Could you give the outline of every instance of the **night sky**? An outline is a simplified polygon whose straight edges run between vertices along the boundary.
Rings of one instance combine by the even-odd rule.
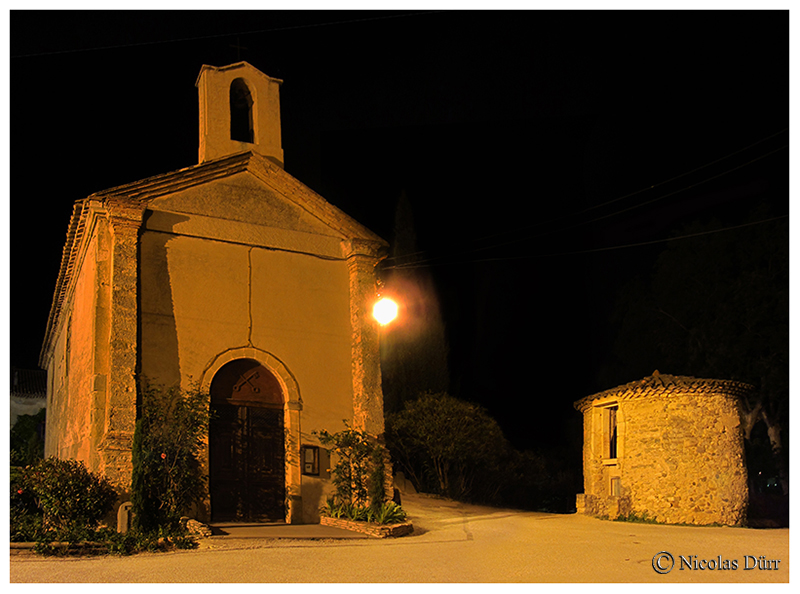
[[[286,170],[379,235],[393,242],[395,212],[401,195],[411,204],[417,255],[383,263],[385,279],[402,273],[391,266],[412,262],[415,278],[426,278],[442,313],[449,351],[450,390],[457,396],[484,404],[517,447],[573,444],[581,421],[571,402],[609,387],[597,379],[616,338],[610,316],[621,285],[651,270],[665,239],[690,221],[715,218],[734,226],[757,202],[769,200],[775,214],[788,214],[789,12],[261,12],[11,12],[10,356],[14,367],[36,368],[73,202],[95,192],[197,164],[197,76],[202,64],[221,66],[241,59],[284,82],[280,92]],[[659,367],[655,360],[650,370],[633,369],[625,381],[639,379]]]

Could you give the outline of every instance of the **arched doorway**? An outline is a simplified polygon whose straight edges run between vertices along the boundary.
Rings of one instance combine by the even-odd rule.
[[[212,521],[284,521],[286,512],[284,410],[284,396],[278,379],[259,362],[249,359],[237,359],[222,366],[214,376],[210,386],[212,417],[209,435],[209,483]]]

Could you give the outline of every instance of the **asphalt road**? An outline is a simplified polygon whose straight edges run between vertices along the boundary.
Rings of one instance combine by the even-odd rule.
[[[623,582],[789,582],[789,529],[760,530],[739,528],[666,526],[604,521],[583,516],[524,512],[467,505],[420,496],[405,496],[403,503],[415,525],[415,534],[397,539],[266,538],[262,533],[247,537],[225,536],[205,538],[199,549],[125,557],[45,558],[29,555],[10,557],[10,582],[86,582],[204,583],[294,583],[325,582],[348,583]],[[664,574],[654,571],[654,557],[664,551],[674,558],[673,568]],[[662,571],[670,567],[670,556],[662,554],[656,561]]]

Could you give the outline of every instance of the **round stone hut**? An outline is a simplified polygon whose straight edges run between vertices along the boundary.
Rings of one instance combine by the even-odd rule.
[[[744,522],[748,496],[742,429],[740,419],[740,397],[753,389],[750,385],[738,382],[659,374],[657,370],[652,376],[592,395],[575,402],[574,407],[583,414],[584,438],[583,455],[584,493],[577,495],[577,512],[607,518],[630,517],[668,523],[740,525]]]

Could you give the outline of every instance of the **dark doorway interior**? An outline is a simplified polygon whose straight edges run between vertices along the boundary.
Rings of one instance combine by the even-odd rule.
[[[285,458],[283,397],[280,385],[274,375],[256,361],[243,359],[229,362],[217,372],[211,385],[212,419],[209,438],[210,458],[210,486],[212,522],[236,521],[283,521],[285,517]]]

